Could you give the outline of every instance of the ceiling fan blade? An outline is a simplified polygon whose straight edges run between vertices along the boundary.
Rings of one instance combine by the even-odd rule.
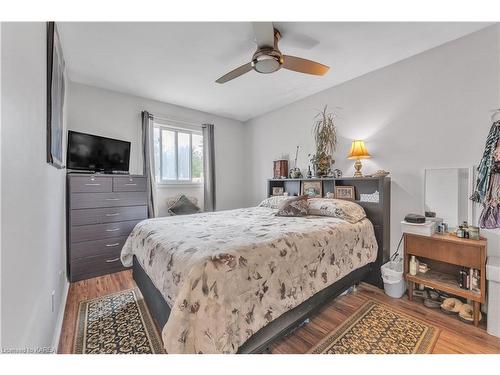
[[[329,69],[329,67],[320,63],[305,59],[293,56],[283,55],[284,64],[283,62],[283,68],[297,72],[315,75],[323,75],[327,73]]]
[[[251,63],[247,63],[233,70],[221,77],[214,82],[221,84],[222,84],[238,77],[252,70],[252,66]]]
[[[253,26],[254,32],[255,37],[258,48],[267,47],[274,47],[275,40],[274,35],[274,27],[272,22],[252,22]]]

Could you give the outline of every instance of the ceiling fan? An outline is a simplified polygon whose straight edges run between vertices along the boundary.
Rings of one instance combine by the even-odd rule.
[[[293,56],[283,55],[277,46],[281,36],[280,32],[274,27],[272,22],[254,22],[253,25],[257,48],[256,52],[252,55],[252,61],[235,69],[216,80],[216,83],[222,84],[227,82],[253,70],[259,73],[267,74],[275,72],[282,68],[301,73],[316,75],[324,75],[329,70],[328,66],[309,60]]]

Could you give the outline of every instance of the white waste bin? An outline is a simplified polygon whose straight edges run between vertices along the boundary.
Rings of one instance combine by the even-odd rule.
[[[487,324],[487,330],[488,334],[498,337],[500,337],[500,257],[488,257],[486,269],[486,277],[488,284],[488,301]]]
[[[401,298],[404,294],[406,290],[406,283],[403,276],[403,263],[402,259],[398,258],[393,261],[390,261],[381,266],[381,272],[382,278],[384,285],[384,290],[387,295],[393,298]]]

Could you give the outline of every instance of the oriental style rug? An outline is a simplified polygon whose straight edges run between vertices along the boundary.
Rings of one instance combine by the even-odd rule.
[[[440,332],[438,328],[399,311],[393,309],[386,305],[373,301],[369,301],[360,308],[339,327],[308,352],[314,354],[416,354],[431,353]]]
[[[79,308],[76,335],[74,349],[74,354],[149,354],[164,353],[160,337],[139,290],[136,288],[81,302]]]

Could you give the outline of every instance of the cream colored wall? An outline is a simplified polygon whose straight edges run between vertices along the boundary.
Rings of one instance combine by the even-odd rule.
[[[400,236],[400,222],[406,213],[423,211],[424,168],[461,167],[470,167],[477,164],[481,158],[486,137],[490,127],[490,110],[500,106],[500,60],[499,26],[495,25],[319,93],[247,122],[245,138],[248,142],[248,169],[249,177],[247,206],[255,204],[266,196],[266,179],[272,176],[272,160],[288,153],[292,161],[296,145],[301,146],[298,164],[303,171],[307,169],[308,161],[307,154],[315,151],[311,130],[316,112],[326,105],[339,114],[338,123],[339,141],[335,164],[348,176],[353,174],[353,162],[346,158],[352,139],[364,139],[367,147],[373,157],[363,162],[363,171],[368,174],[382,168],[392,172],[391,237],[392,249],[394,251]],[[498,239],[492,236],[490,253],[499,252]],[[334,67],[328,74],[335,74]]]
[[[198,124],[213,123],[215,130],[215,146],[217,210],[241,207],[245,202],[245,197],[242,193],[245,187],[245,170],[241,167],[245,160],[244,149],[244,128],[241,122],[182,107],[99,88],[71,82],[69,86],[68,129],[131,141],[130,173],[142,174],[141,117],[141,110],[147,110],[154,114]],[[160,214],[165,212],[164,199],[184,191],[190,194],[200,197],[202,202],[203,191],[201,186],[195,187],[191,186],[181,189],[177,187],[159,188],[158,193]]]
[[[2,110],[1,117],[1,202],[1,297],[2,301],[1,320],[2,350],[31,350],[42,349],[53,350],[57,344],[64,310],[64,303],[68,285],[66,279],[65,214],[65,170],[56,169],[46,163],[46,23],[5,23],[1,25],[2,70],[1,103]]]

